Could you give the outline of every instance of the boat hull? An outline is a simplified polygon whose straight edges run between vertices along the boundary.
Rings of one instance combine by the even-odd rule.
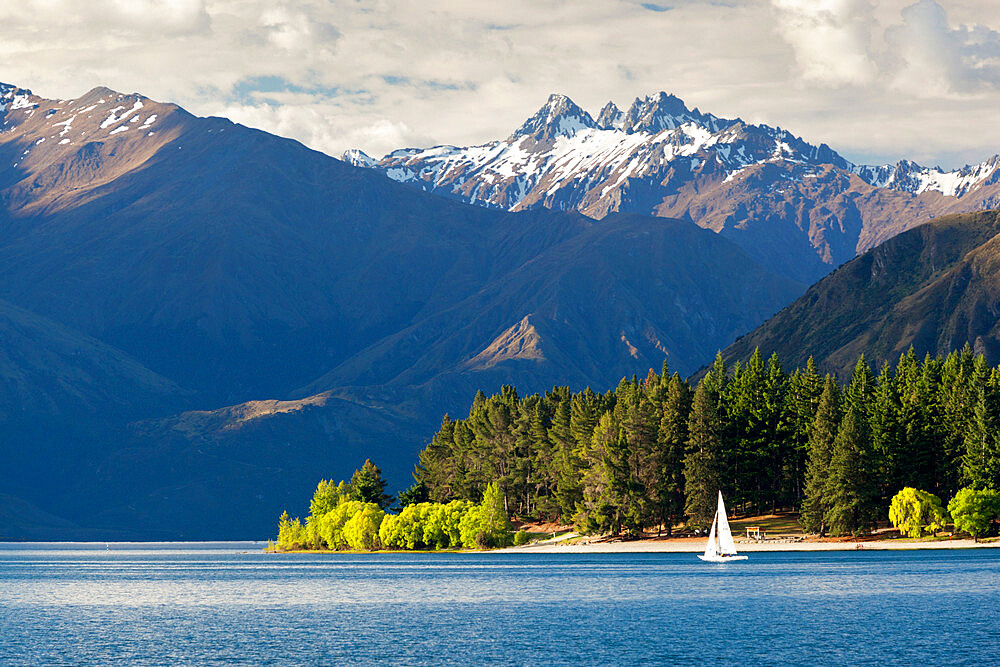
[[[704,561],[710,562],[721,563],[736,561],[747,560],[749,556],[743,555],[733,555],[729,556],[715,555],[710,555],[698,554],[698,558]]]

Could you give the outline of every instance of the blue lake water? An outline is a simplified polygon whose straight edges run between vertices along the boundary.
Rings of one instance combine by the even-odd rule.
[[[465,554],[269,555],[260,553],[260,543],[150,545],[0,544],[0,663],[34,665],[73,664],[364,664],[368,663],[719,664],[996,664],[1000,655],[1000,550],[800,553],[754,553],[746,563],[704,564],[691,554]]]

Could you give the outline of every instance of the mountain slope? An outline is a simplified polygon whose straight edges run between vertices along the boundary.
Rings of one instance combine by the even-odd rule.
[[[802,364],[811,353],[823,368],[847,374],[862,351],[874,363],[893,362],[912,345],[918,354],[945,354],[968,343],[995,365],[1000,357],[1000,211],[945,216],[899,235],[851,261],[810,288],[803,296],[725,350],[727,359],[746,359],[757,346],[765,355],[776,351],[787,365]]]
[[[581,216],[534,214],[508,222],[509,216],[421,195],[371,172],[356,169],[295,143],[217,119],[194,118],[179,108],[99,89],[64,105],[39,99],[8,112],[0,139],[0,164],[17,165],[0,170],[0,180],[10,183],[0,194],[7,205],[0,217],[0,293],[4,298],[113,344],[186,386],[200,389],[212,400],[230,401],[280,395],[314,378],[318,366],[331,366],[380,337],[393,333],[423,313],[452,305],[481,283],[515,268],[546,246],[583,226]],[[101,129],[107,119],[139,105],[156,113],[133,117],[140,128],[156,115],[154,136],[134,131],[130,119]],[[64,145],[48,139],[73,116],[71,142]]]
[[[944,213],[1000,205],[1000,156],[951,173],[905,161],[890,166],[853,165],[824,144],[814,145],[782,129],[723,118],[689,109],[677,97],[663,93],[636,100],[625,113],[609,102],[596,120],[563,95],[552,95],[541,109],[506,139],[469,147],[439,146],[427,149],[401,149],[375,160],[358,151],[349,151],[344,158],[360,166],[378,169],[394,179],[467,202],[511,210],[546,208],[580,211],[596,219],[618,211],[687,219],[732,239],[757,260],[793,279],[810,283],[857,254],[910,227]]]
[[[625,375],[661,366],[664,359],[682,374],[697,370],[690,360],[711,358],[719,348],[802,292],[804,286],[769,272],[732,244],[689,223],[670,219],[652,219],[635,215],[614,215],[544,252],[511,273],[487,285],[454,308],[439,313],[382,341],[343,363],[299,393],[309,394],[335,387],[370,384],[421,385],[442,373],[507,374],[482,383],[488,387],[519,380],[518,387],[542,389],[555,384],[610,387]]]
[[[216,118],[197,118],[175,106],[98,88],[75,100],[50,100],[4,86],[0,124],[0,298],[130,356],[143,370],[186,389],[170,410],[104,403],[97,416],[81,416],[75,425],[102,447],[89,450],[69,485],[51,484],[42,472],[26,475],[35,485],[9,493],[51,526],[47,512],[99,537],[126,528],[151,537],[262,537],[289,498],[305,498],[319,477],[346,477],[369,456],[378,460],[393,487],[406,486],[414,457],[444,412],[465,409],[476,389],[492,390],[507,382],[532,392],[565,383],[602,388],[668,360],[675,369],[692,369],[803,290],[803,285],[770,271],[727,240],[681,220],[626,216],[596,221],[577,212],[490,210],[426,193],[273,136]],[[42,471],[75,445],[40,417],[32,426],[51,446],[31,458],[32,471]],[[128,371],[107,367],[130,394]],[[28,470],[24,461],[11,468],[13,476]]]
[[[48,522],[46,511],[61,510],[73,501],[63,494],[119,440],[125,436],[124,421],[138,416],[167,415],[185,405],[191,395],[166,378],[151,372],[126,354],[96,340],[0,300],[0,488],[11,497],[18,496],[18,507],[31,506],[31,513],[0,510],[0,536],[36,536],[30,527],[37,521]],[[34,504],[23,505],[29,497]]]

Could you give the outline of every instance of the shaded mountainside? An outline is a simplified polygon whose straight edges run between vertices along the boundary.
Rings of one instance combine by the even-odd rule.
[[[215,118],[198,119],[172,106],[98,89],[52,113],[58,103],[38,99],[37,107],[8,112],[7,130],[0,135],[0,164],[12,164],[0,178],[13,183],[0,193],[7,206],[0,216],[0,296],[125,350],[150,368],[203,393],[212,401],[239,401],[289,392],[377,339],[399,330],[424,314],[452,306],[482,284],[519,266],[547,246],[591,224],[581,216],[544,213],[514,217],[429,197],[286,140]],[[114,110],[140,105],[157,113],[133,116],[140,128],[155,116],[153,136],[132,130],[130,120],[101,129]],[[59,145],[60,117],[70,114],[73,143]],[[33,113],[18,124],[10,115]]]
[[[775,352],[790,364],[804,364],[806,355],[813,354],[819,366],[846,376],[861,352],[878,365],[894,361],[912,345],[919,356],[945,354],[968,343],[976,353],[982,353],[992,365],[1000,359],[1000,213],[993,211],[946,216],[901,234],[856,258],[811,287],[805,294],[772,318],[725,350],[724,355],[729,360],[746,359],[758,346],[763,354]]]
[[[732,244],[685,221],[618,214],[547,250],[504,277],[490,283],[464,301],[366,349],[304,389],[307,394],[337,386],[374,384],[421,385],[441,373],[484,373],[510,367],[511,371],[501,382],[534,375],[533,388],[561,385],[608,387],[627,375],[662,365],[664,359],[684,375],[697,369],[690,360],[712,358],[721,341],[731,340],[803,291],[804,286],[766,271]]]
[[[470,203],[516,211],[543,208],[580,211],[597,219],[619,211],[683,218],[730,238],[768,268],[799,281],[812,282],[865,250],[910,227],[944,213],[977,210],[1000,206],[1000,155],[953,172],[922,166],[907,160],[888,166],[853,165],[825,144],[814,145],[781,128],[722,118],[688,107],[675,96],[661,93],[637,100],[624,112],[609,101],[596,120],[564,95],[552,95],[540,110],[507,138],[478,146],[396,150],[377,160],[355,150],[343,156],[354,164],[383,171],[391,178]]]
[[[0,300],[0,488],[6,494],[65,507],[72,506],[72,496],[64,494],[113,447],[126,436],[125,421],[142,416],[170,414],[190,400],[191,395],[163,376],[157,375],[126,354],[99,341]],[[0,537],[8,536],[9,526],[0,521]]]
[[[0,120],[0,295],[20,317],[51,320],[50,333],[88,342],[73,345],[34,334],[0,336],[4,361],[3,413],[36,406],[30,417],[1,434],[0,471],[19,482],[3,489],[39,526],[75,525],[65,536],[137,534],[163,538],[251,538],[269,534],[276,515],[323,477],[344,478],[367,457],[376,458],[394,487],[406,486],[415,456],[445,411],[463,410],[477,389],[491,391],[508,382],[532,392],[560,384],[601,389],[667,361],[684,373],[801,293],[805,285],[776,274],[730,242],[687,221],[613,215],[599,222],[575,212],[492,210],[434,196],[279,138],[216,118],[196,118],[176,106],[98,88],[75,100],[49,100],[2,85]],[[39,532],[24,522],[0,526],[0,535],[29,536]],[[17,351],[30,338],[40,349]],[[49,480],[46,469],[65,471]]]

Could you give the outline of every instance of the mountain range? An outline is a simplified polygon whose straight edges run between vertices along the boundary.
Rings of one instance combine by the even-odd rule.
[[[382,171],[390,178],[466,202],[513,211],[538,209],[577,210],[596,220],[620,211],[685,219],[725,236],[773,271],[809,284],[843,263],[904,230],[942,214],[994,208],[1000,205],[1000,155],[954,171],[925,167],[908,160],[877,166],[853,164],[825,144],[813,145],[783,129],[720,117],[687,107],[681,99],[663,92],[635,100],[625,112],[609,101],[595,118],[564,95],[552,95],[538,112],[506,138],[471,147],[442,146],[396,150],[376,160],[357,150],[343,154],[346,162]]]
[[[609,104],[595,120],[565,97],[556,95],[507,139],[477,147],[395,151],[377,162],[356,150],[339,160],[285,139],[219,118],[199,118],[176,106],[99,87],[76,99],[52,100],[0,83],[0,539],[205,539],[265,537],[284,508],[296,515],[319,478],[344,479],[368,457],[378,462],[395,490],[407,486],[415,457],[443,415],[466,410],[476,390],[493,392],[508,383],[530,393],[560,385],[601,390],[662,364],[689,376],[722,349],[735,360],[759,345],[793,364],[812,351],[824,368],[839,369],[863,348],[881,360],[912,344],[921,351],[942,351],[966,341],[998,360],[992,260],[995,214],[944,215],[996,205],[997,158],[953,173],[905,162],[885,167],[855,166],[824,145],[814,146],[778,128],[721,119],[664,94],[636,101],[626,113]]]
[[[556,384],[603,389],[665,361],[685,375],[806,290],[806,283],[774,270],[725,237],[685,220],[622,212],[595,219],[574,211],[492,209],[436,196],[269,134],[216,118],[198,118],[176,106],[99,87],[76,99],[50,100],[15,86],[0,85],[0,494],[0,538],[258,538],[271,534],[275,517],[285,508],[294,513],[319,478],[345,478],[368,457],[380,464],[394,489],[406,486],[417,453],[445,412],[466,409],[475,390],[496,391],[503,383],[538,392]]]

